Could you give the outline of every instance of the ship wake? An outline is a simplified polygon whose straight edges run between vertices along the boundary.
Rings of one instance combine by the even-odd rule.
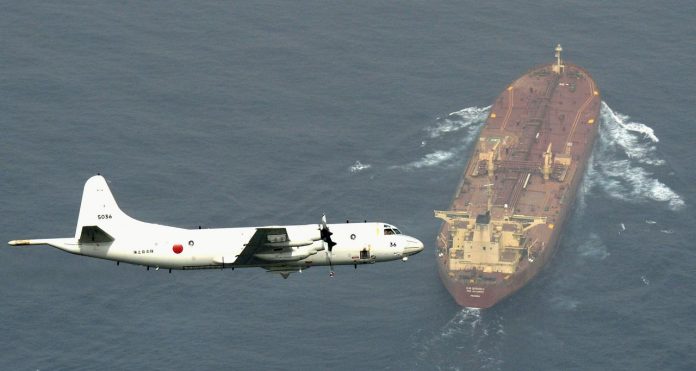
[[[665,164],[664,160],[660,158],[657,148],[658,138],[651,127],[642,123],[631,121],[630,117],[612,110],[606,103],[602,102],[600,114],[601,118],[600,135],[583,183],[579,207],[584,208],[584,195],[596,188],[602,191],[612,198],[630,202],[640,202],[654,201],[666,204],[673,211],[680,210],[685,204],[681,196],[675,192],[658,178],[655,173],[665,173],[661,169]]]
[[[449,133],[471,128],[472,126],[477,127],[484,123],[492,106],[482,107],[469,107],[451,113],[443,118],[438,118],[435,125],[425,128],[429,138],[437,138]]]
[[[502,343],[505,333],[503,328],[502,319],[498,316],[492,316],[488,313],[484,316],[480,309],[468,308],[463,308],[448,322],[438,331],[428,337],[414,340],[417,357],[419,365],[427,368],[450,369],[502,369]]]
[[[665,160],[660,157],[657,147],[660,140],[649,125],[631,120],[629,116],[612,110],[606,102],[602,102],[600,113],[601,124],[599,136],[589,164],[579,197],[579,209],[584,209],[584,196],[595,189],[602,191],[612,198],[635,203],[642,203],[651,201],[663,203],[673,211],[682,209],[685,205],[681,196],[674,191],[659,178],[666,176]],[[466,154],[487,118],[491,107],[474,107],[465,108],[436,119],[434,123],[425,128],[421,146],[422,155],[416,160],[400,165],[389,166],[389,168],[409,171],[433,168],[447,168],[455,166],[461,166],[467,161]]]
[[[485,107],[470,107],[451,113],[444,117],[437,118],[434,123],[424,129],[424,137],[420,146],[425,153],[417,160],[401,165],[390,166],[390,169],[413,170],[441,166],[448,166],[461,164],[465,159],[463,155],[468,149],[473,140],[488,116],[491,106]]]

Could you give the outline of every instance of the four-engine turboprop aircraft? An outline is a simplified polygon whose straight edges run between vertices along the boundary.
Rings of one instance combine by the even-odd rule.
[[[312,266],[331,266],[330,276],[333,276],[333,265],[354,265],[404,259],[421,251],[425,248],[418,239],[404,235],[394,226],[383,223],[361,223],[327,224],[324,216],[320,224],[212,229],[185,229],[143,222],[133,219],[120,210],[104,178],[100,174],[86,180],[74,238],[59,238],[9,241],[9,245],[48,245],[75,254],[157,268],[176,269],[220,269],[227,268],[260,267],[280,274],[286,279],[290,273],[301,271]]]

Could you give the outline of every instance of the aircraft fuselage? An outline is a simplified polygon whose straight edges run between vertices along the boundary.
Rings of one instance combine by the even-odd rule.
[[[94,175],[86,183],[74,238],[20,240],[10,241],[10,245],[31,245],[46,244],[74,254],[158,268],[175,269],[215,269],[245,267],[261,267],[284,275],[313,266],[324,265],[354,265],[381,262],[406,258],[421,251],[424,245],[417,239],[404,235],[394,226],[383,223],[356,223],[326,224],[325,219],[319,224],[210,229],[185,229],[144,222],[132,218],[119,209],[103,177]]]

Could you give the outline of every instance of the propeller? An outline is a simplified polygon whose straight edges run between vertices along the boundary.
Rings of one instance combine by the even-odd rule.
[[[333,278],[335,274],[333,269],[333,265],[331,259],[332,248],[337,244],[331,240],[331,235],[333,234],[329,229],[326,222],[326,216],[327,215],[323,214],[321,222],[320,235],[322,241],[327,244],[327,248],[328,247],[326,252],[330,267],[330,271],[329,276]]]
[[[333,234],[329,229],[326,222],[326,218],[325,214],[323,214],[322,219],[320,232],[321,240],[327,243],[329,253],[330,251],[331,253],[333,246],[337,245],[336,244],[336,243],[332,241],[331,236]]]

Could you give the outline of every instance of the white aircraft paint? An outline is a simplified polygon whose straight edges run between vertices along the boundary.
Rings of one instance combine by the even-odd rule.
[[[139,221],[130,217],[120,210],[104,178],[97,174],[86,181],[84,189],[75,237],[10,241],[9,245],[49,245],[74,254],[157,268],[174,269],[212,269],[254,267],[261,267],[280,274],[284,277],[312,266],[365,264],[402,259],[422,251],[424,246],[418,239],[404,235],[394,226],[383,223],[361,223],[327,224],[324,217],[320,224],[212,229],[184,229]],[[331,232],[322,239],[322,228]]]

